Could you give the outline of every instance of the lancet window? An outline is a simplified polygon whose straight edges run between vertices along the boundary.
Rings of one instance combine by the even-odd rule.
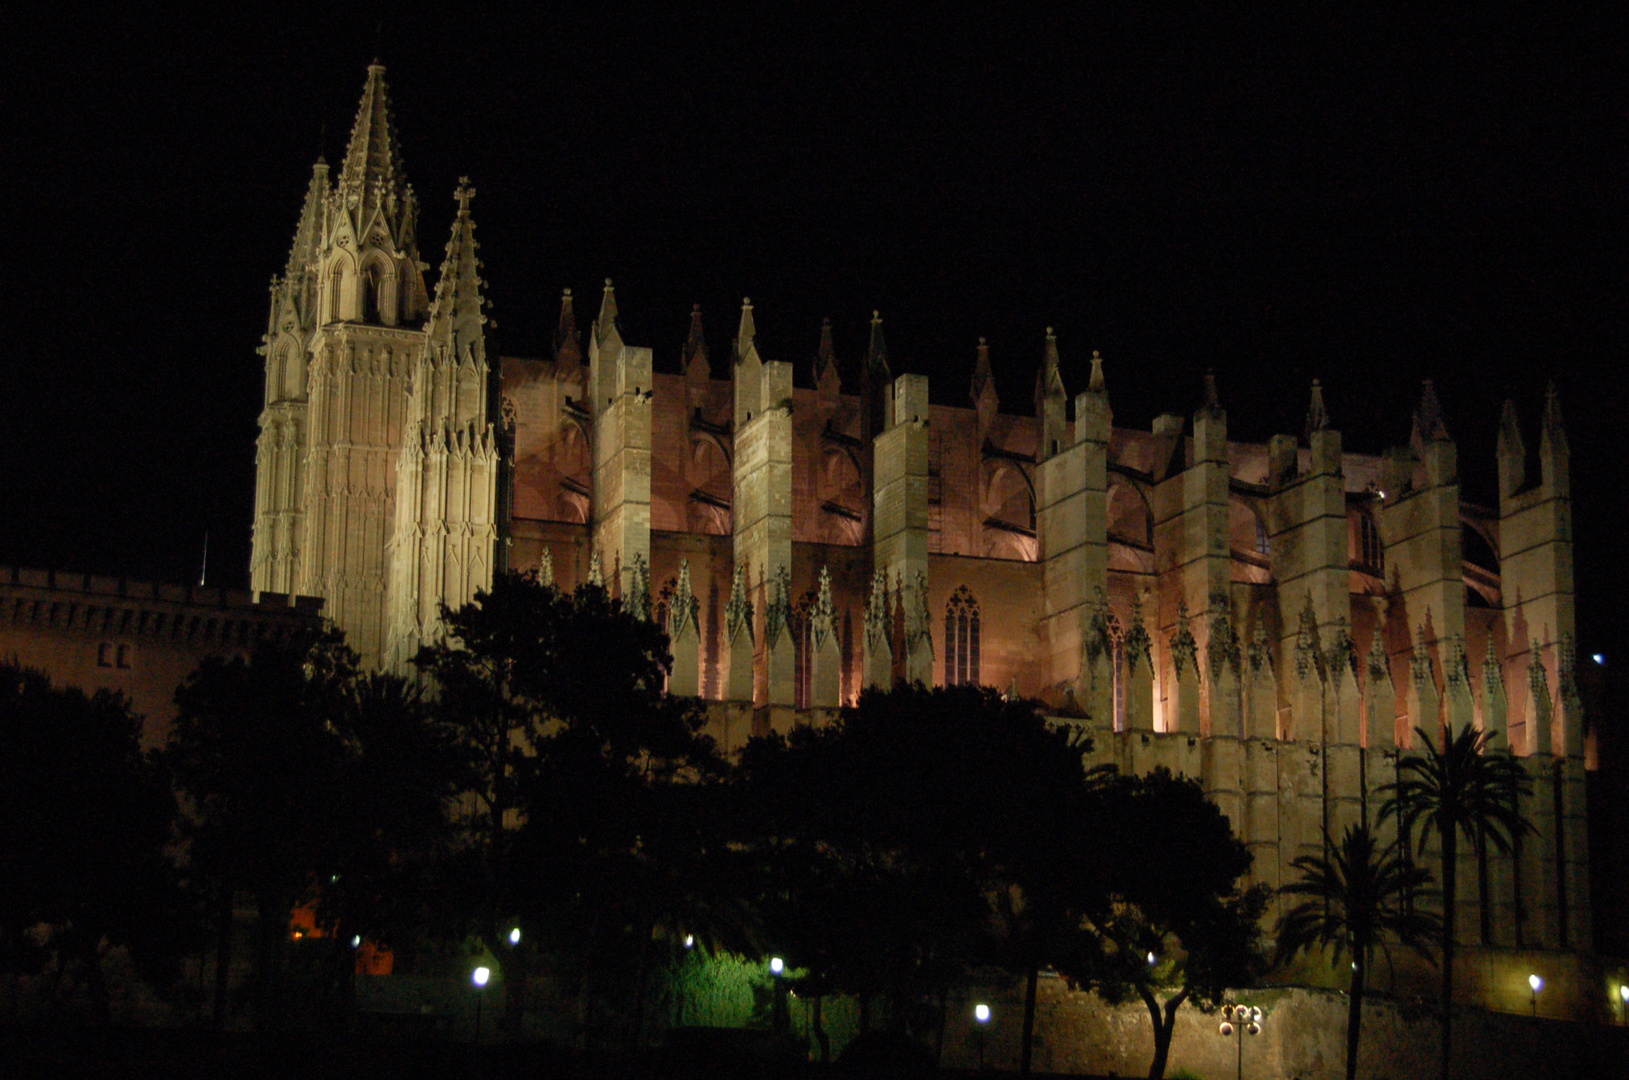
[[[980,684],[980,610],[976,599],[966,585],[961,585],[954,591],[947,605],[945,617],[944,645],[945,657],[945,685]]]

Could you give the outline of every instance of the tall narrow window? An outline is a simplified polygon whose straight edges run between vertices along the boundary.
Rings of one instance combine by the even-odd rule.
[[[1378,572],[1384,572],[1384,550],[1378,530],[1372,518],[1361,512],[1358,516],[1360,545],[1360,560],[1364,566]]]
[[[945,657],[944,680],[946,685],[977,685],[980,681],[980,651],[981,621],[978,603],[965,585],[957,587],[946,607],[944,642]]]

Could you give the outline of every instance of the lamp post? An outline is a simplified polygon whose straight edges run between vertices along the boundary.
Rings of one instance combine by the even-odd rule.
[[[774,981],[774,995],[772,1017],[772,1028],[778,1032],[787,1032],[790,1027],[790,1019],[786,996],[786,985],[783,978],[785,971],[785,962],[780,956],[774,956],[770,959],[768,967]]]
[[[1530,999],[1532,1015],[1536,1016],[1536,1012],[1537,994],[1543,986],[1543,979],[1535,973],[1529,975],[1528,982],[1531,993]]]
[[[1242,1048],[1245,1034],[1253,1036],[1259,1034],[1262,1029],[1263,1013],[1260,1008],[1239,1004],[1231,1006],[1225,1006],[1222,1012],[1223,1019],[1218,1028],[1219,1034],[1225,1038],[1236,1039],[1236,1076],[1242,1080]]]
[[[1619,1000],[1620,1024],[1629,1023],[1629,981],[1619,986]]]
[[[984,1068],[985,1030],[991,1018],[991,1009],[986,1003],[977,1003],[974,1008],[974,1017],[976,1025],[974,1034],[978,1057],[978,1067],[981,1072]]]
[[[490,979],[490,969],[485,966],[478,966],[472,972],[471,981],[475,989],[476,1003],[475,1026],[475,1042],[479,1044],[481,1037],[481,1028],[483,991]]]

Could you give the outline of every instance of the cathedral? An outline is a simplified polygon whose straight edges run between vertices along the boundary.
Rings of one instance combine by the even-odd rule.
[[[1111,366],[1093,353],[1088,384],[1072,396],[1061,378],[1056,336],[1038,342],[1034,400],[1003,408],[984,340],[973,351],[966,405],[931,403],[926,376],[893,373],[881,316],[875,312],[859,385],[843,385],[828,324],[806,360],[763,355],[756,340],[754,305],[743,300],[730,356],[710,357],[697,308],[681,352],[658,366],[651,349],[624,341],[612,282],[580,310],[567,290],[548,357],[489,357],[470,187],[464,182],[433,292],[419,250],[418,205],[401,169],[382,66],[373,65],[338,175],[320,161],[311,176],[285,272],[273,280],[258,451],[251,587],[260,595],[316,597],[370,666],[399,669],[437,633],[440,605],[463,605],[503,570],[534,571],[566,588],[594,579],[669,630],[674,662],[668,690],[707,699],[721,743],[824,718],[871,685],[979,683],[1031,698],[1092,733],[1095,759],[1138,772],[1162,765],[1199,779],[1255,853],[1255,881],[1282,884],[1294,859],[1377,811],[1381,789],[1419,736],[1475,723],[1524,760],[1535,786],[1522,810],[1537,828],[1509,856],[1464,854],[1458,924],[1474,968],[1462,981],[1467,1002],[1526,1011],[1529,971],[1572,988],[1580,1010],[1594,1009],[1584,797],[1584,728],[1574,674],[1574,596],[1567,438],[1553,393],[1534,432],[1507,402],[1498,434],[1498,505],[1463,501],[1454,443],[1430,382],[1424,384],[1407,443],[1378,457],[1350,454],[1315,381],[1302,432],[1255,444],[1230,441],[1226,410],[1212,381],[1193,415],[1161,414],[1147,430],[1114,425]]]

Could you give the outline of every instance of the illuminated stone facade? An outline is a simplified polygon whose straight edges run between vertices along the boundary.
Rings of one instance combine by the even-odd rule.
[[[373,67],[340,179],[316,166],[287,272],[273,284],[253,561],[254,588],[319,596],[368,662],[395,667],[435,633],[437,603],[462,604],[501,567],[538,571],[568,589],[593,576],[671,630],[677,661],[671,688],[711,700],[722,742],[808,720],[896,678],[979,683],[1037,698],[1094,732],[1097,757],[1137,772],[1162,764],[1200,779],[1256,854],[1255,880],[1279,885],[1293,860],[1376,810],[1379,790],[1422,728],[1475,723],[1508,740],[1535,779],[1527,814],[1539,828],[1512,858],[1490,858],[1484,881],[1466,850],[1459,923],[1468,945],[1569,951],[1590,947],[1582,722],[1573,668],[1574,601],[1567,444],[1556,399],[1546,400],[1531,456],[1514,405],[1507,405],[1498,442],[1499,506],[1486,509],[1461,500],[1455,447],[1427,382],[1406,445],[1379,457],[1347,453],[1315,382],[1303,432],[1255,444],[1233,442],[1215,384],[1193,416],[1160,415],[1146,431],[1114,426],[1106,364],[1094,354],[1086,390],[1070,398],[1051,331],[1039,347],[1035,400],[1018,413],[1001,411],[986,343],[977,344],[967,406],[931,403],[925,376],[893,373],[876,314],[858,386],[843,386],[828,325],[799,362],[762,354],[749,301],[717,378],[697,310],[676,357],[624,342],[609,280],[585,336],[568,290],[549,357],[487,361],[467,186],[433,299],[420,278],[413,195],[400,174],[380,67]]]

